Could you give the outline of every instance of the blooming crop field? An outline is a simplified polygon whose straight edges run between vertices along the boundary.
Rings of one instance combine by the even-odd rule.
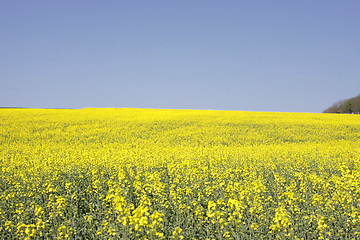
[[[234,111],[115,109],[50,110],[37,109],[0,109],[0,239],[360,239],[360,115],[240,112]]]

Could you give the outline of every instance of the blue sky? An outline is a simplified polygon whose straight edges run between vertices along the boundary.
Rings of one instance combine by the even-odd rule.
[[[186,1],[139,1],[101,0],[23,1],[0,1],[0,106],[51,108],[116,107],[243,110],[254,111],[321,112],[335,101],[355,96],[360,93],[360,1],[333,1],[329,0],[309,1],[230,1],[209,0]]]

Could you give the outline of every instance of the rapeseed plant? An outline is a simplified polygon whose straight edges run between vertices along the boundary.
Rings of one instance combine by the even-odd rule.
[[[40,109],[0,109],[0,239],[73,239],[77,238],[96,239],[358,239],[360,235],[360,117],[355,115],[310,114],[300,113],[266,113],[223,111],[124,109],[44,110]]]

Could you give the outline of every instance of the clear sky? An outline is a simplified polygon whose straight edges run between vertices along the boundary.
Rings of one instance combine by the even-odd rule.
[[[49,0],[5,0],[0,2],[0,107],[70,108],[97,107],[119,107],[205,109],[304,112],[321,112],[335,101],[360,95],[360,0],[335,1],[329,0],[282,1],[256,0],[180,0],[176,1],[162,0],[125,1],[117,0],[63,0],[59,1]]]

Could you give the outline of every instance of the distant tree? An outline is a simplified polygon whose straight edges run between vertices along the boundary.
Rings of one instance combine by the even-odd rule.
[[[343,112],[348,113],[352,113],[353,112],[352,109],[352,103],[351,98],[349,101],[348,99],[345,103],[345,111]]]
[[[342,111],[342,107],[346,101],[347,100],[341,100],[335,103],[330,107],[325,110],[324,109],[324,113],[343,113]]]
[[[353,99],[352,104],[353,109],[354,113],[359,114],[360,114],[360,93],[358,96]]]
[[[352,98],[339,101],[335,103],[331,106],[323,111],[325,113],[353,113],[360,114],[360,94],[357,96]]]

